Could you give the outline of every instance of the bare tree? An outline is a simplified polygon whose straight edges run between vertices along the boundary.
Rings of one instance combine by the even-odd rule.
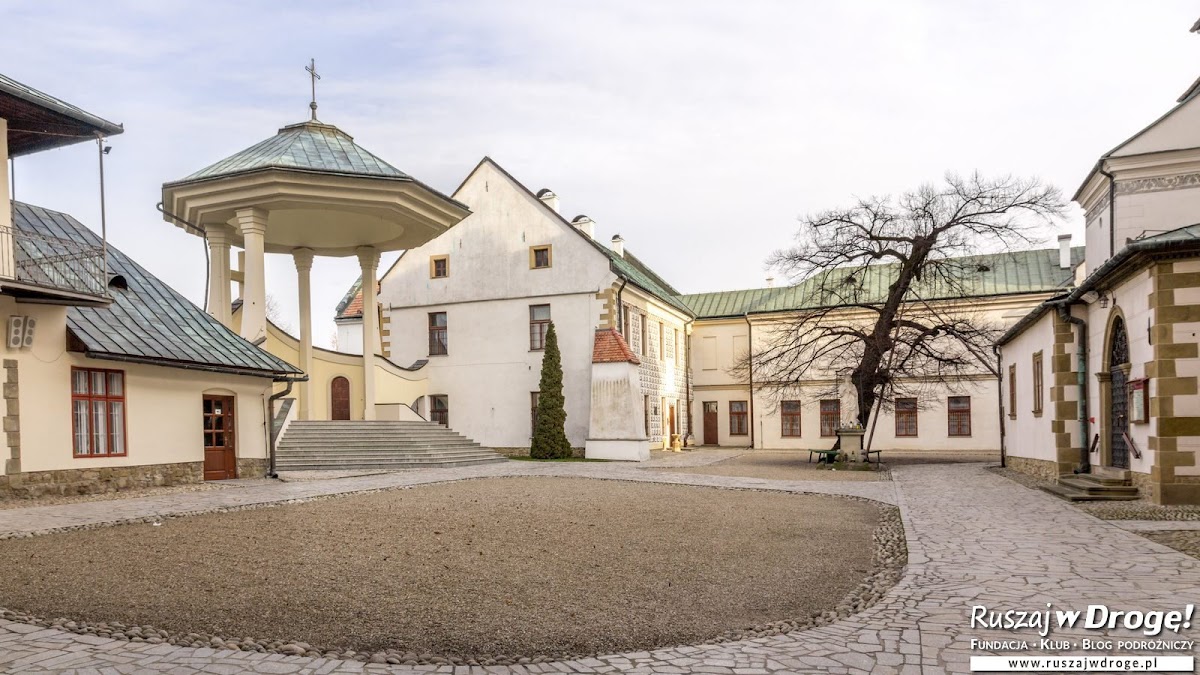
[[[786,274],[795,285],[777,292],[794,294],[787,306],[801,308],[786,319],[756,330],[757,348],[736,370],[753,369],[754,381],[778,392],[794,390],[803,382],[831,382],[818,397],[835,391],[846,376],[858,394],[858,422],[865,429],[875,409],[890,409],[895,399],[934,384],[945,387],[967,373],[997,372],[991,349],[1000,327],[986,324],[981,314],[946,299],[969,297],[986,270],[976,254],[1008,250],[1037,243],[1041,229],[1065,213],[1062,192],[1035,179],[985,178],[976,173],[966,177],[948,173],[942,185],[925,185],[896,197],[861,199],[852,207],[804,216],[794,246],[774,252],[768,263]]]
[[[284,316],[275,297],[271,294],[267,294],[265,300],[265,315],[267,319],[285,332],[292,333],[292,327],[290,323]]]

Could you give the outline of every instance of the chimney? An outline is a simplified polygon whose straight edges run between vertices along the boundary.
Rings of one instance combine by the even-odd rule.
[[[624,240],[619,233],[612,236],[611,245],[612,250],[619,256],[623,258],[624,256]]]
[[[768,276],[766,279],[766,284],[767,288],[775,288],[775,278],[772,276]]]
[[[1058,236],[1059,248],[1059,263],[1061,269],[1072,269],[1071,258],[1071,243],[1072,235],[1068,234],[1064,234]]]
[[[591,218],[585,215],[579,215],[572,220],[572,224],[591,239],[594,239],[595,233],[595,223]]]
[[[554,211],[557,213],[559,210],[559,200],[556,194],[549,189],[542,189],[537,193],[537,197]]]

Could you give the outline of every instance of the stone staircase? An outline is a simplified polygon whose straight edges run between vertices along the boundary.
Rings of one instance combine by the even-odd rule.
[[[1056,484],[1042,487],[1044,491],[1066,500],[1075,502],[1088,501],[1127,501],[1139,499],[1138,488],[1133,486],[1127,470],[1093,466],[1089,474],[1073,474],[1060,476]]]
[[[507,461],[503,456],[437,423],[424,421],[293,421],[287,428],[277,446],[276,463],[278,471],[365,469],[401,469],[466,466]]]

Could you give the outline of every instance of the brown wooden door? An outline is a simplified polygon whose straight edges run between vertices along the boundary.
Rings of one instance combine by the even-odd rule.
[[[205,395],[203,400],[204,458],[204,480],[232,479],[237,477],[234,416],[234,396],[211,396]]]
[[[719,445],[718,432],[718,402],[713,401],[703,402],[704,420],[704,445]]]
[[[669,426],[670,434],[673,436],[678,433],[676,425],[676,408],[674,404],[669,405]]]
[[[330,386],[331,406],[331,419],[336,420],[350,420],[350,384],[347,378],[339,376],[333,379]]]

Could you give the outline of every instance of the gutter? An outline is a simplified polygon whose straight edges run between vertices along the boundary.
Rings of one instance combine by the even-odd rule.
[[[1062,304],[1057,307],[1061,319],[1078,327],[1076,357],[1077,384],[1079,388],[1078,415],[1080,434],[1080,462],[1073,472],[1079,474],[1091,472],[1089,452],[1088,389],[1087,370],[1087,321],[1072,316],[1070,304]]]
[[[684,435],[684,447],[688,446],[688,440],[692,439],[693,444],[692,427],[693,410],[692,379],[690,362],[691,356],[691,335],[689,329],[690,326],[695,323],[695,318],[684,324],[684,334],[686,346],[684,363],[685,373],[685,392],[688,414],[685,421],[686,427],[686,432]],[[680,345],[676,345],[677,350]]]
[[[265,378],[270,378],[276,382],[287,382],[308,381],[308,376],[302,373],[288,373],[277,371],[256,370],[244,368],[220,366],[125,355],[86,351],[82,353],[87,357],[94,359],[144,364],[156,366],[225,374]]]
[[[1115,177],[1105,169],[1103,159],[1097,164],[1097,171],[1108,180],[1109,212],[1109,239],[1110,247],[1109,252],[1110,258],[1116,254],[1115,239]]]
[[[617,276],[622,280],[622,284],[618,290],[616,298],[617,306],[617,330],[627,342],[629,336],[624,334],[624,306],[622,300],[622,296],[625,286],[629,283],[629,279],[622,274],[618,273]]]
[[[750,437],[751,449],[755,449],[754,416],[754,390],[753,367],[752,326],[749,311],[743,315],[748,327],[747,358],[748,366],[749,396],[748,424]]]
[[[267,427],[266,431],[268,438],[269,448],[269,466],[267,476],[269,478],[278,478],[276,467],[276,440],[274,430],[274,402],[279,399],[284,397],[291,393],[293,386],[293,380],[287,380],[285,389],[268,397],[268,405],[267,407],[268,417],[266,421]]]
[[[998,373],[997,381],[998,393],[998,403],[997,410],[999,417],[1000,443],[1000,451],[1001,455],[1000,464],[1001,469],[1007,466],[1007,460],[1005,440],[1004,407],[1004,390],[1003,392],[1004,379],[1003,362],[1000,345],[992,344],[992,350],[997,359]]]

